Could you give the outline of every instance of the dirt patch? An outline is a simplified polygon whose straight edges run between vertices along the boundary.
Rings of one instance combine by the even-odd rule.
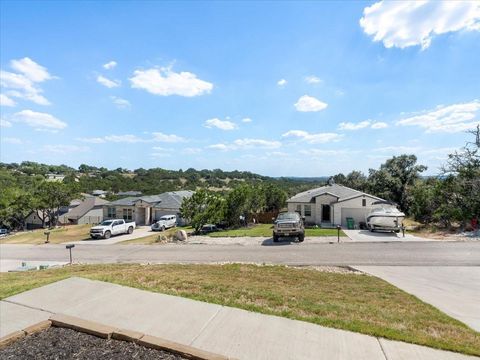
[[[120,341],[111,339],[107,340],[79,332],[69,329],[52,327],[37,334],[28,336],[15,342],[7,347],[0,350],[0,358],[5,360],[10,359],[34,359],[38,360],[63,359],[74,359],[83,360],[98,359],[107,360],[134,359],[183,360],[187,358],[181,356],[160,350],[150,349],[131,342]]]

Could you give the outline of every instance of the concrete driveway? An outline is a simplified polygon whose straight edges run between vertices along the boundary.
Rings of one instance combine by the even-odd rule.
[[[350,241],[357,242],[392,242],[429,241],[438,241],[440,240],[431,239],[420,237],[414,236],[406,233],[404,238],[402,233],[382,232],[371,232],[367,230],[347,230],[343,229],[344,233],[349,237]]]
[[[140,238],[155,234],[155,232],[152,232],[150,226],[138,226],[132,234],[125,234],[114,236],[108,239],[88,239],[84,240],[65,243],[66,244],[73,244],[78,245],[78,244],[101,245],[110,245],[129,240],[137,239]]]
[[[452,317],[462,321],[476,331],[480,331],[480,266],[461,267],[459,266],[447,266],[443,267],[433,266],[413,266],[409,267],[401,266],[353,266],[359,270],[381,278],[401,289],[416,296],[422,300],[436,307]]]

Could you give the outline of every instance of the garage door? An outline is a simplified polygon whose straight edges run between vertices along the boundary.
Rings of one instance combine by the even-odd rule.
[[[369,211],[369,209],[365,208],[342,208],[341,211],[341,221],[342,227],[346,227],[347,225],[346,218],[349,217],[353,218],[355,222],[355,225],[358,226],[359,222],[365,222],[365,216]]]

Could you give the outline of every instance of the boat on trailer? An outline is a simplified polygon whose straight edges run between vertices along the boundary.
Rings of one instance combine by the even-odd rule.
[[[372,232],[378,230],[400,232],[403,221],[406,215],[398,209],[396,204],[392,202],[386,201],[377,201],[372,203],[375,207],[367,214],[366,219],[367,228]]]

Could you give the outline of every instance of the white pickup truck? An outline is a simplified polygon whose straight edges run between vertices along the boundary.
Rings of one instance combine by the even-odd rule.
[[[125,234],[131,234],[136,226],[135,222],[127,222],[123,219],[113,219],[109,220],[106,220],[99,224],[100,225],[95,226],[90,229],[90,234],[91,238],[95,239],[100,238],[109,239],[112,235]]]

